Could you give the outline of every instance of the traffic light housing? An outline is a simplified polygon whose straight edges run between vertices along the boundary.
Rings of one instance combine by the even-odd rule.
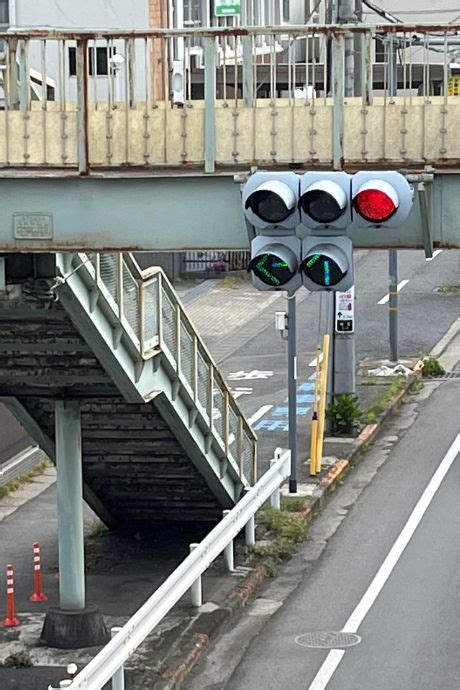
[[[313,235],[303,239],[302,258],[300,265],[303,285],[311,291],[327,290],[336,291],[346,291],[354,284],[353,249],[351,240],[345,236],[337,236]]]
[[[308,172],[300,177],[300,193],[299,204],[302,224],[312,229],[329,228],[346,229],[351,223],[351,205],[350,201],[351,183],[351,177],[347,172],[338,171],[334,172]]]
[[[253,285],[260,290],[284,290],[293,295],[302,285],[302,281],[299,271],[300,256],[302,243],[300,239],[294,236],[258,236],[251,241],[251,259],[247,270],[252,273]]]
[[[243,189],[242,198],[244,214],[249,223],[259,230],[265,230],[271,228],[282,228],[292,231],[300,224],[300,215],[298,205],[299,197],[300,177],[293,172],[257,172],[250,176]]]
[[[404,176],[395,171],[388,171],[368,172],[362,171],[354,174],[351,179],[352,219],[355,227],[368,228],[388,227],[392,228],[400,226],[408,217],[413,203],[413,189]]]

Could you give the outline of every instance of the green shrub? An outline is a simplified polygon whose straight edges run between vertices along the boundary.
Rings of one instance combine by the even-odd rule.
[[[359,427],[362,416],[362,411],[357,396],[353,394],[340,394],[335,396],[333,401],[327,410],[327,416],[331,421],[333,433],[344,434],[353,434]]]
[[[428,355],[422,357],[423,366],[422,371],[422,377],[432,377],[441,376],[445,373],[445,369],[435,357]]]

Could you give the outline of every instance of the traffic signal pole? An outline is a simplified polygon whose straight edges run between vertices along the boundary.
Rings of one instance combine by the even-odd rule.
[[[288,328],[288,416],[289,438],[289,446],[291,453],[291,472],[289,482],[289,493],[297,493],[297,392],[296,388],[297,380],[297,363],[296,340],[296,294],[288,298],[287,326]]]
[[[332,402],[335,395],[346,393],[354,394],[356,390],[355,377],[355,341],[354,330],[350,333],[338,333],[336,327],[337,299],[337,293],[333,292],[332,297],[331,340],[331,354],[328,403]],[[359,71],[361,67],[360,56],[355,60],[356,52],[353,38],[351,34],[345,34],[344,97],[351,97],[355,95],[356,85],[360,83],[361,76]],[[355,18],[350,0],[337,0],[337,23],[346,24],[354,22]]]
[[[389,251],[389,330],[390,352],[390,359],[393,363],[398,361],[398,293],[397,289],[398,283],[398,273],[397,250],[391,248]],[[388,89],[390,97],[397,96],[397,67],[396,56],[397,58],[396,43],[397,39],[391,35],[386,38],[387,44],[388,74]]]

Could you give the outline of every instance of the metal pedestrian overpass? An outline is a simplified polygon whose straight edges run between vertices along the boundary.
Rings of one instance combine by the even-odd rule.
[[[69,401],[78,406],[81,417],[82,458],[85,500],[108,526],[133,530],[170,521],[218,522],[224,509],[233,506],[246,487],[253,483],[256,473],[255,437],[208,352],[183,309],[178,298],[161,269],[140,270],[131,254],[59,254],[51,255],[7,255],[6,260],[6,284],[0,294],[0,384],[1,398],[50,458],[56,459],[56,402]]]

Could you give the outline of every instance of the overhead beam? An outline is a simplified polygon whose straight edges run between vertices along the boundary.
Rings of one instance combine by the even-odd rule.
[[[174,251],[207,249],[222,250],[227,249],[240,250],[249,249],[249,240],[241,207],[240,184],[235,182],[233,175],[184,174],[175,176],[150,177],[134,175],[122,177],[98,176],[86,178],[0,178],[0,252],[54,252],[77,251]],[[434,248],[460,248],[460,174],[443,172],[434,174],[431,209]],[[424,248],[426,244],[426,222],[422,217],[419,195],[416,195],[414,207],[404,228],[373,230],[351,228],[349,233],[356,248]]]

